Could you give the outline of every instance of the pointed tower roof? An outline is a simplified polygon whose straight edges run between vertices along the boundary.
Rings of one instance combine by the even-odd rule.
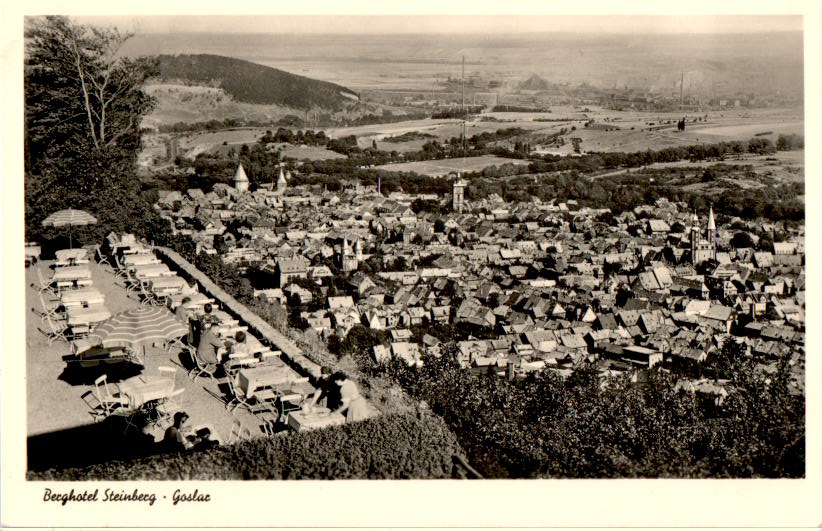
[[[280,167],[280,170],[278,179],[277,183],[278,185],[287,183],[287,180],[283,167]]]
[[[249,182],[249,180],[243,168],[241,163],[240,163],[235,173],[234,180],[235,184],[237,182]]]
[[[696,213],[696,211],[694,211],[692,218],[692,225],[694,226],[698,226],[698,217]]]
[[[715,231],[716,229],[715,220],[713,211],[712,206],[710,209],[708,221],[707,229]]]

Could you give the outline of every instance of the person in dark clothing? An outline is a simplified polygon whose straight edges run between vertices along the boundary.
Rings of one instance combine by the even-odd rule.
[[[322,375],[317,389],[314,394],[312,399],[307,406],[309,410],[316,406],[324,407],[332,410],[338,408],[341,404],[341,399],[340,386],[336,383],[342,374],[341,372],[332,373],[329,367],[323,366],[321,370]]]
[[[210,428],[203,428],[197,429],[188,425],[189,415],[185,412],[181,411],[174,414],[173,425],[167,429],[164,435],[163,443],[166,447],[168,451],[178,451],[195,450],[209,448],[220,444],[219,438],[212,433]]]
[[[189,418],[187,413],[180,411],[173,416],[173,424],[165,432],[163,442],[166,447],[169,451],[185,451],[194,445],[186,436],[186,424]]]
[[[198,344],[197,355],[200,362],[210,368],[213,368],[220,363],[222,354],[221,350],[226,346],[225,341],[221,340],[211,324],[206,324]]]

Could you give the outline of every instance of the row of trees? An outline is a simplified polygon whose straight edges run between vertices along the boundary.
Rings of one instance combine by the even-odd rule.
[[[270,143],[282,143],[303,144],[315,146],[325,146],[329,140],[324,131],[316,132],[312,130],[298,130],[294,132],[290,129],[280,127],[273,133],[269,129],[258,141],[263,144]]]
[[[655,163],[672,162],[683,160],[695,161],[712,160],[720,160],[732,155],[737,156],[747,153],[760,155],[774,153],[777,149],[769,138],[755,137],[746,142],[738,141],[671,147],[658,150],[648,150],[629,153],[618,152],[598,153],[588,153],[578,157],[571,157],[547,154],[531,163],[529,168],[532,173],[567,171],[575,170],[584,173],[590,173],[625,168],[637,168],[647,166]]]

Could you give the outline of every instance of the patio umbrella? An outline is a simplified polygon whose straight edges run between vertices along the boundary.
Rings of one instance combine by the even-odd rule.
[[[166,342],[180,338],[188,333],[188,329],[165,308],[148,306],[130,310],[120,313],[99,325],[89,337],[91,341],[98,342],[105,348],[118,347],[136,349],[158,341]]]
[[[69,226],[70,248],[72,245],[71,228],[75,226],[83,226],[96,224],[97,220],[94,216],[82,210],[70,209],[64,209],[50,215],[41,223],[45,227],[58,227]]]

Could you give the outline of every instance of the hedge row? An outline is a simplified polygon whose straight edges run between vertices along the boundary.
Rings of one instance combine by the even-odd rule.
[[[310,432],[289,433],[270,439],[255,439],[202,451],[161,454],[132,461],[112,461],[82,468],[28,472],[29,480],[158,480],[315,479],[412,479],[451,478],[454,473],[454,455],[465,456],[455,436],[438,416],[423,412],[418,415],[394,415],[377,417],[364,421]]]

